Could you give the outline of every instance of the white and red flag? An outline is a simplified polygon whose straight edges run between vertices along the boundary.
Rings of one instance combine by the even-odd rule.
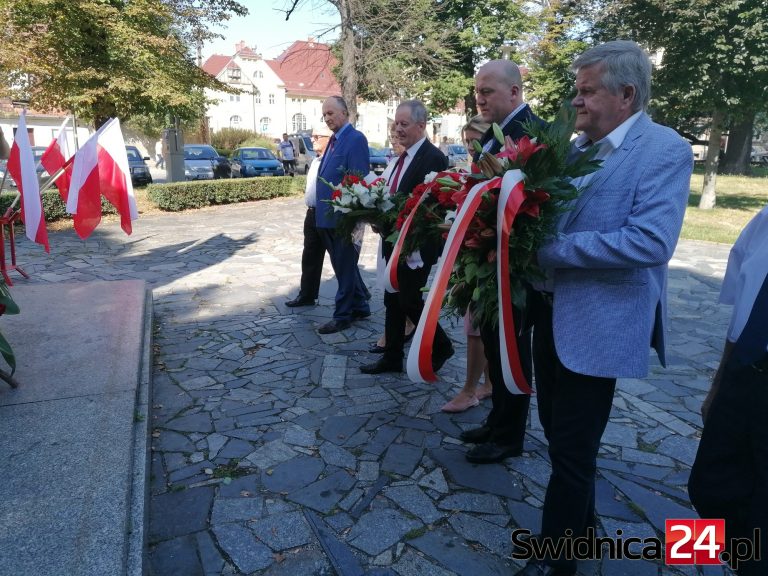
[[[21,218],[25,225],[26,235],[29,239],[44,246],[46,252],[50,252],[41,199],[34,158],[26,126],[26,110],[22,110],[19,119],[18,126],[7,164],[7,170],[16,182],[20,195]]]
[[[66,203],[71,179],[72,169],[71,163],[67,165],[67,162],[73,154],[74,150],[70,146],[66,132],[66,128],[71,118],[67,117],[62,124],[56,138],[54,138],[41,157],[40,163],[45,168],[49,175],[53,175],[61,169],[66,166],[65,172],[55,181],[55,185],[58,189],[62,200]]]
[[[77,233],[83,239],[87,238],[101,221],[101,194],[117,209],[121,217],[121,227],[129,235],[132,231],[131,221],[138,218],[138,211],[133,190],[125,145],[118,118],[112,118],[99,128],[74,156],[72,175],[66,206],[68,212],[73,214],[74,226]]]

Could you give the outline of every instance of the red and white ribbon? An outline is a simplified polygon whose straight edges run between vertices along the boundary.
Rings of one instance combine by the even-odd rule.
[[[504,383],[509,392],[515,394],[531,394],[533,391],[524,375],[520,361],[513,316],[509,269],[509,239],[513,223],[525,199],[524,188],[524,175],[519,169],[506,172],[502,180],[497,209],[497,274],[499,319],[500,360]]]
[[[426,190],[419,199],[417,203],[408,215],[401,228],[400,233],[394,245],[392,253],[386,267],[384,278],[384,285],[386,292],[393,293],[399,292],[399,283],[397,275],[398,262],[402,251],[403,244],[417,210],[429,195]]]
[[[502,179],[497,177],[477,184],[470,190],[459,211],[450,230],[418,325],[414,337],[407,360],[407,372],[410,379],[416,382],[435,382],[437,378],[432,367],[432,354],[434,338],[447,285],[456,258],[463,242],[466,231],[481,201],[484,192],[499,187]]]

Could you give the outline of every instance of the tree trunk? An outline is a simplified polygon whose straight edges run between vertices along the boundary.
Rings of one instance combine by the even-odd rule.
[[[356,104],[358,79],[356,66],[357,60],[357,49],[350,4],[349,0],[339,0],[338,5],[341,22],[341,35],[340,40],[342,44],[342,67],[341,76],[342,94],[349,110],[349,119],[350,123],[354,124],[357,116],[357,102]]]
[[[750,158],[755,112],[750,112],[748,116],[739,121],[731,124],[729,132],[728,144],[723,164],[720,172],[730,174],[748,175],[751,173],[750,164]]]
[[[721,139],[725,114],[721,110],[716,109],[713,114],[705,163],[705,172],[702,193],[698,207],[701,209],[713,209],[716,204],[716,190],[715,190]]]

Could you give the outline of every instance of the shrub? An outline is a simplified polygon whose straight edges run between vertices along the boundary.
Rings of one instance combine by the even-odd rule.
[[[43,210],[45,220],[50,222],[71,217],[66,211],[65,205],[57,190],[48,190],[41,194]],[[8,208],[13,202],[17,196],[17,192],[3,192],[0,196],[0,215],[4,214]],[[113,214],[117,213],[116,209],[102,196],[101,201],[103,214]],[[19,203],[15,204],[18,208]]]
[[[238,147],[247,140],[258,137],[256,133],[251,130],[239,128],[233,128],[227,127],[214,132],[211,136],[211,145],[218,150],[232,150]]]
[[[279,177],[263,178],[228,179],[158,184],[150,184],[147,188],[147,197],[162,210],[171,211],[177,211],[214,205],[266,199],[297,194],[293,179],[289,177]]]
[[[257,136],[248,139],[244,141],[240,144],[240,147],[259,147],[266,148],[274,152],[278,149],[273,139],[265,136]]]

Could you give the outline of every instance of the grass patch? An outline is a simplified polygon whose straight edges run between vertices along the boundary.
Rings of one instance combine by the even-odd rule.
[[[697,167],[691,179],[690,194],[682,231],[681,238],[733,244],[741,231],[754,215],[768,203],[768,169],[761,167],[754,167],[752,176],[717,175],[716,182],[716,207],[711,210],[700,210],[698,206],[703,185],[703,168]]]

